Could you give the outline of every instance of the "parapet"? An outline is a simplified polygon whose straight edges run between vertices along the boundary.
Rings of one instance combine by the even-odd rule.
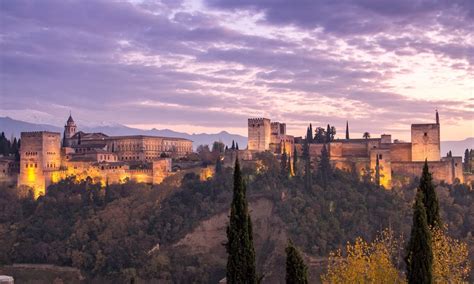
[[[39,137],[43,135],[44,134],[50,134],[57,135],[61,135],[61,134],[57,132],[45,131],[29,131],[27,132],[21,132],[21,135],[27,137]]]
[[[254,124],[262,124],[266,122],[270,123],[270,119],[266,118],[250,118],[249,117],[248,122],[249,125]]]

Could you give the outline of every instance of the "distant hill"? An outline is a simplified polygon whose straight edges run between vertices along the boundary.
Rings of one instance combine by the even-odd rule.
[[[195,148],[200,145],[205,144],[211,145],[215,141],[221,141],[225,144],[230,146],[233,140],[238,143],[241,148],[245,148],[247,144],[247,138],[243,136],[222,131],[218,133],[212,134],[203,133],[197,134],[190,134],[182,132],[178,132],[168,129],[157,129],[145,130],[133,128],[122,125],[115,125],[113,126],[81,127],[78,129],[87,132],[101,132],[105,134],[113,136],[118,135],[150,135],[171,137],[184,138],[192,140],[194,149]],[[63,128],[61,127],[45,124],[36,124],[13,119],[9,117],[0,117],[0,131],[3,131],[8,138],[12,136],[19,137],[21,132],[28,131],[39,131],[43,130],[59,132],[62,133]]]
[[[460,141],[442,141],[441,144],[441,156],[445,156],[447,152],[451,150],[453,154],[453,156],[464,156],[464,152],[466,148],[473,149],[474,149],[474,137],[470,137]]]

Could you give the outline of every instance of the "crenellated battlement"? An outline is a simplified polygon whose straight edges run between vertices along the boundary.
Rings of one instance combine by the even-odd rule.
[[[27,132],[21,132],[21,137],[40,137],[44,135],[45,134],[59,135],[61,134],[57,132],[45,131],[31,131]]]
[[[266,121],[270,122],[270,119],[266,118],[250,118],[248,119],[248,123],[249,125],[254,124],[261,124],[265,122]]]

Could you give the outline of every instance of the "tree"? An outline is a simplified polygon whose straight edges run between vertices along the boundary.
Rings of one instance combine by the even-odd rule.
[[[373,242],[369,243],[358,237],[353,244],[348,243],[346,247],[346,255],[343,255],[341,250],[330,253],[327,273],[321,276],[323,283],[405,283],[403,279],[393,263],[399,242],[394,237],[392,232],[388,230],[384,230]]]
[[[297,169],[298,171],[297,165],[298,159],[298,155],[296,147],[296,145],[294,146],[293,155],[293,171],[294,175],[297,175]]]
[[[364,132],[363,137],[365,139],[369,139],[370,137],[370,133],[368,132]]]
[[[331,128],[329,124],[327,125],[326,136],[326,141],[324,142],[328,143],[331,142]]]
[[[421,190],[418,189],[414,206],[413,222],[406,256],[405,260],[407,268],[407,279],[409,284],[414,283],[433,283],[433,257],[431,240],[431,234],[428,225],[426,211],[423,202],[423,194]]]
[[[378,187],[380,184],[380,170],[379,159],[378,154],[376,159],[375,174],[375,182]]]
[[[303,146],[303,157],[305,165],[304,174],[304,184],[305,188],[307,191],[311,190],[312,186],[312,181],[311,162],[309,150],[309,145],[307,141],[308,140],[305,140]]]
[[[320,162],[319,162],[317,175],[319,180],[320,181],[324,188],[326,188],[329,181],[329,178],[332,172],[329,159],[329,154],[327,150],[326,145],[323,145],[321,152]]]
[[[238,143],[236,143],[235,150],[239,150],[239,146]]]
[[[287,246],[285,250],[286,254],[286,283],[289,284],[300,284],[300,283],[304,284],[308,283],[308,269],[304,262],[304,261],[299,252],[290,239]]]
[[[281,154],[280,167],[281,176],[283,177],[287,176],[288,172],[288,168],[290,165],[288,163],[288,156],[285,149],[282,155]]]
[[[347,140],[351,139],[349,137],[349,130],[348,121],[346,121],[346,135],[345,139]]]
[[[467,283],[467,279],[469,275],[470,269],[468,254],[469,250],[467,244],[450,237],[445,232],[448,230],[436,227],[431,229],[432,236],[433,266],[433,275],[435,283]]]
[[[197,152],[203,164],[210,164],[212,161],[212,155],[208,145],[199,145],[197,148],[196,152]]]
[[[326,139],[326,130],[324,128],[320,127],[318,127],[317,129],[316,127],[314,141],[317,143],[325,143]]]
[[[235,142],[236,141],[232,140],[232,144],[231,149],[234,150],[235,150]]]
[[[257,283],[257,279],[255,259],[255,252],[253,244],[252,227],[252,222],[248,210],[248,206],[246,198],[246,187],[242,179],[240,167],[238,159],[236,159],[234,173],[234,180],[233,199],[231,205],[231,211],[229,223],[227,227],[227,237],[226,250],[228,254],[226,277],[228,283],[232,284],[237,283]]]
[[[313,142],[312,131],[311,132],[310,127],[308,127],[307,130],[306,137],[306,141],[307,139],[308,143],[312,143]]]
[[[464,153],[464,172],[471,172],[470,165],[470,153],[469,149],[466,148],[465,152]]]
[[[222,154],[224,151],[225,147],[224,143],[223,143],[220,141],[215,141],[212,146],[212,152],[218,154]]]
[[[306,137],[309,137],[309,142],[310,144],[314,142],[313,139],[313,135],[312,137],[313,130],[311,122],[309,128],[309,133],[310,135]]]
[[[426,159],[423,169],[422,175],[420,179],[419,189],[423,195],[423,203],[426,211],[427,219],[428,226],[433,227],[441,227],[442,225],[440,214],[440,209],[438,200],[434,185],[432,179],[432,175],[429,171],[427,160]]]
[[[287,168],[287,177],[290,178],[293,176],[292,165],[291,161],[291,157],[292,156],[288,155]]]
[[[216,160],[215,171],[216,174],[220,174],[222,171],[223,166],[222,165],[222,161],[220,156],[218,156]]]

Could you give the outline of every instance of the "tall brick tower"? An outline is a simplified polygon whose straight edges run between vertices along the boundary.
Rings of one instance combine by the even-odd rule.
[[[248,121],[248,150],[266,151],[270,149],[271,137],[271,124],[270,119],[264,118],[249,118]]]
[[[45,189],[51,172],[59,169],[61,161],[60,154],[60,133],[42,131],[38,132],[21,132],[20,163],[20,173],[18,177],[18,186],[27,186],[32,188],[34,193],[35,198],[45,194]]]
[[[440,150],[440,126],[439,115],[436,110],[436,119],[435,123],[427,124],[412,124],[411,127],[412,158],[412,161],[423,161],[426,159],[429,161],[440,161],[441,157]]]
[[[64,127],[64,132],[62,146],[65,147],[71,146],[70,142],[70,138],[76,133],[76,129],[77,129],[76,125],[71,115],[71,113]]]

